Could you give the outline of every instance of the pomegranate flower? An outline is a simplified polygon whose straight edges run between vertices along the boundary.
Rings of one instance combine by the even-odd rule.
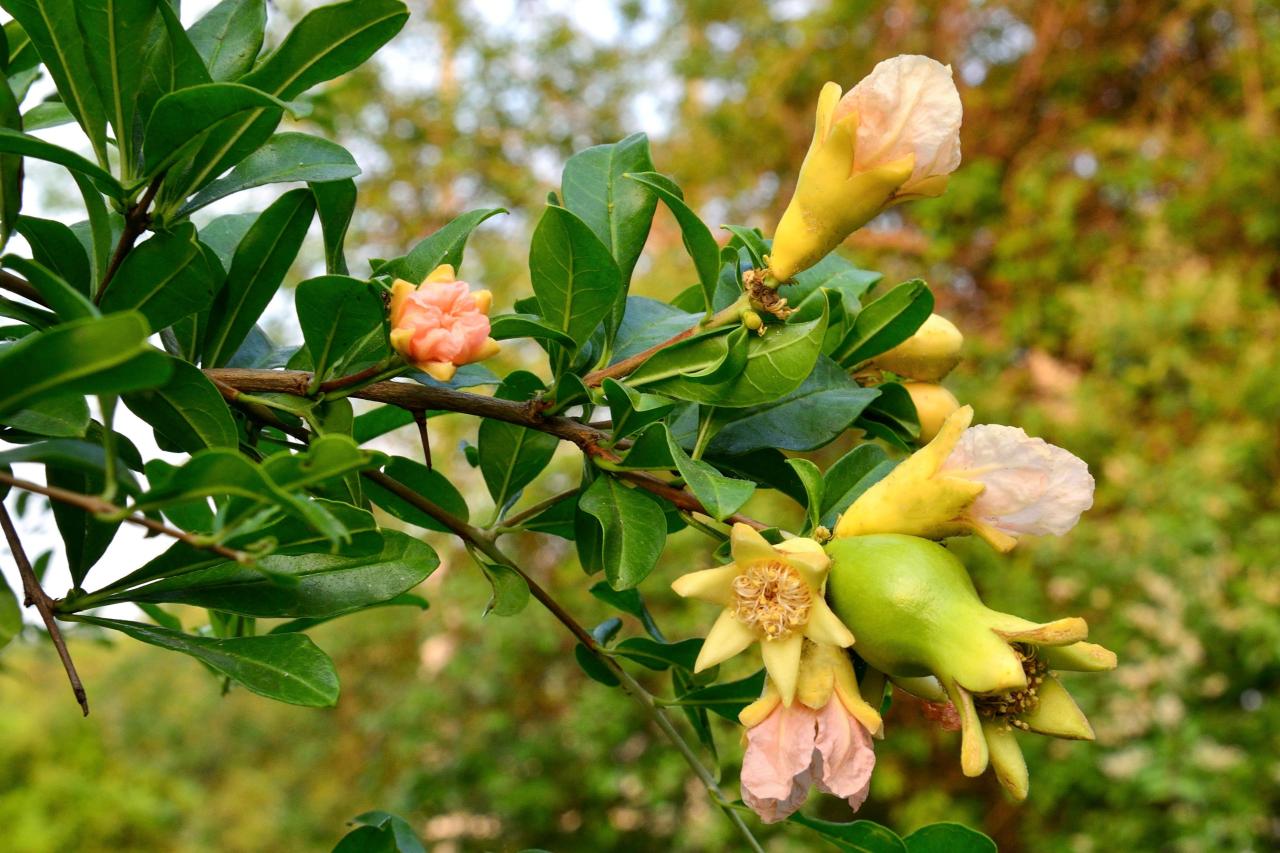
[[[743,801],[767,823],[783,820],[799,808],[814,783],[823,792],[844,798],[856,812],[867,797],[875,759],[871,736],[882,729],[880,714],[860,694],[854,671],[846,653],[840,647],[804,642],[796,701],[786,706],[770,679],[761,698],[741,712],[740,721],[748,727],[740,782]]]
[[[730,539],[733,563],[684,575],[671,585],[678,594],[714,603],[724,608],[706,638],[695,665],[696,673],[735,656],[759,640],[764,664],[784,705],[790,705],[795,694],[804,639],[845,648],[855,642],[852,634],[833,614],[823,597],[829,560],[820,545],[811,539],[795,538],[773,546],[747,524],[738,523],[732,528]]]
[[[438,266],[418,287],[398,278],[393,284],[390,306],[391,345],[407,361],[441,382],[451,379],[458,366],[482,360],[497,353],[500,347],[490,336],[490,322],[487,315],[491,302],[491,293],[486,290],[471,292],[468,284],[455,278],[454,268],[448,264]]]

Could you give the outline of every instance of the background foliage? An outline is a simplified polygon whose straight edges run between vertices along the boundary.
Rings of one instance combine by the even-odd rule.
[[[851,84],[885,56],[918,51],[954,64],[965,104],[964,163],[944,197],[902,209],[854,237],[845,254],[895,282],[926,271],[942,310],[967,333],[967,360],[947,383],[987,421],[1015,423],[1084,457],[1100,480],[1097,504],[1071,536],[1021,547],[1011,563],[972,549],[977,580],[991,606],[1024,614],[1079,613],[1122,659],[1115,677],[1071,683],[1099,733],[1097,744],[1029,744],[1032,796],[1022,807],[1007,803],[993,779],[964,780],[956,761],[956,736],[936,732],[904,702],[891,715],[865,815],[904,832],[932,820],[961,819],[988,831],[1004,850],[1266,850],[1280,839],[1279,727],[1280,563],[1280,373],[1274,348],[1280,329],[1277,107],[1280,15],[1270,4],[1096,2],[614,3],[587,16],[565,3],[433,3],[416,13],[385,56],[326,89],[300,130],[337,137],[361,162],[361,208],[347,242],[368,257],[393,257],[464,210],[501,204],[515,212],[472,239],[466,278],[495,290],[499,306],[527,292],[524,251],[540,204],[572,150],[646,130],[656,159],[706,220],[772,227],[809,136],[813,95],[827,78]],[[373,807],[401,813],[441,849],[723,849],[733,837],[679,762],[621,697],[588,681],[571,661],[571,645],[541,610],[481,619],[490,588],[441,536],[442,567],[428,582],[429,611],[376,610],[315,631],[343,675],[343,699],[335,710],[292,709],[236,691],[224,699],[189,661],[130,643],[108,652],[77,642],[81,670],[100,698],[89,724],[79,720],[47,646],[9,648],[0,675],[0,820],[14,849],[328,849],[346,819]],[[531,565],[590,624],[611,614],[587,594],[568,542],[528,539]],[[677,226],[661,211],[634,292],[668,295],[689,278]],[[673,538],[650,588],[704,561],[704,541],[688,531]],[[706,613],[655,594],[653,606],[669,635],[685,638],[704,626]],[[458,455],[443,463],[481,496],[484,482]],[[438,449],[475,441],[474,422],[436,436]],[[294,281],[323,268],[318,232],[306,264]],[[842,804],[822,802],[822,815],[844,820]],[[521,367],[520,350],[509,349],[504,367]]]

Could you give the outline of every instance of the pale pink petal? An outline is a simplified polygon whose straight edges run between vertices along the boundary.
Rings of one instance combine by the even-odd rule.
[[[999,425],[979,425],[966,430],[941,468],[941,474],[981,481],[986,487],[967,512],[975,520],[1007,534],[1065,534],[1078,522],[1080,515],[1092,505],[1094,482],[1085,463],[1067,451],[1037,438],[1029,437],[1021,428]]]
[[[833,114],[833,124],[851,113],[858,115],[854,169],[860,171],[896,161],[908,155],[915,157],[912,175],[899,192],[910,195],[916,182],[951,173],[958,167],[961,158],[959,133],[962,117],[962,105],[949,68],[926,56],[904,55],[879,62],[871,73],[844,95]]]
[[[812,779],[811,767],[814,755],[817,713],[797,702],[790,707],[779,705],[763,722],[747,730],[747,744],[740,776],[742,798],[765,822],[770,823],[784,819],[797,810],[806,798]]]
[[[815,750],[819,757],[815,759],[815,780],[820,790],[849,800],[855,809],[865,800],[867,788],[875,765],[875,756],[870,733],[844,706],[837,696],[833,696],[817,715],[817,736],[815,742]]]

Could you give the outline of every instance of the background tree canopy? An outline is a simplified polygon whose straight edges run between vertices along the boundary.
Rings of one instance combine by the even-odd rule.
[[[706,221],[770,227],[785,204],[810,135],[814,94],[826,79],[851,85],[883,57],[922,52],[954,66],[965,108],[963,162],[944,197],[894,209],[843,247],[845,255],[897,282],[926,270],[940,309],[967,332],[966,360],[947,384],[987,422],[1015,423],[1086,458],[1100,483],[1095,507],[1069,538],[1037,541],[1000,565],[978,545],[965,554],[991,606],[1020,614],[1080,613],[1122,660],[1114,679],[1072,683],[1098,732],[1097,744],[1029,743],[1036,785],[1026,804],[1009,804],[992,778],[964,779],[954,759],[955,742],[903,704],[888,716],[896,736],[880,751],[870,799],[859,815],[903,831],[936,820],[962,820],[989,833],[1003,850],[1261,850],[1279,844],[1280,619],[1280,454],[1275,425],[1280,416],[1280,207],[1279,11],[1271,4],[1202,1],[1057,3],[926,0],[890,2],[473,2],[421,3],[403,32],[372,62],[321,90],[308,116],[284,124],[342,142],[361,162],[360,205],[347,240],[367,258],[392,257],[467,209],[502,206],[514,211],[470,244],[467,279],[494,290],[500,304],[527,293],[526,248],[539,209],[571,152],[645,130],[658,161]],[[47,644],[9,648],[0,671],[0,821],[12,850],[329,850],[348,818],[374,807],[405,815],[436,849],[731,850],[733,835],[631,705],[588,680],[572,661],[572,642],[533,607],[514,620],[484,617],[490,587],[443,541],[425,614],[390,607],[315,630],[344,679],[340,706],[321,711],[265,703],[239,689],[221,698],[197,667],[148,647],[76,645],[80,669],[101,696],[89,725],[67,701]],[[529,538],[528,565],[586,618],[612,615],[586,592],[570,543]],[[666,293],[689,276],[676,221],[660,210],[633,292]],[[480,494],[485,482],[455,447],[475,440],[473,424],[434,434],[439,463]],[[657,595],[651,605],[670,635],[693,636],[705,614]],[[672,538],[660,572],[701,567],[703,542],[687,531]],[[323,270],[324,246],[316,226],[291,282]],[[306,3],[279,3],[268,42],[304,13]],[[521,367],[522,349],[503,353],[504,368]]]

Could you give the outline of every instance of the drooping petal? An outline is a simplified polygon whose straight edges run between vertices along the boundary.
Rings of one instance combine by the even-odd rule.
[[[822,598],[816,598],[811,602],[808,622],[804,629],[804,635],[816,643],[848,648],[854,644],[855,637]]]
[[[962,736],[961,751],[961,767],[964,774],[970,777],[980,776],[988,766],[989,754],[987,745],[972,695],[962,687],[954,683],[947,686],[952,702],[960,716]]]
[[[672,589],[681,597],[694,598],[723,606],[729,605],[732,599],[732,583],[741,571],[735,563],[723,566],[694,572],[678,577],[672,584]]]
[[[706,638],[695,664],[694,672],[700,672],[738,654],[750,646],[757,638],[755,632],[737,620],[732,611],[726,609],[722,611]]]
[[[806,798],[810,784],[816,732],[816,712],[797,703],[791,707],[780,705],[759,724],[748,729],[746,735],[747,743],[740,776],[742,798],[765,822],[772,823],[784,819],[796,811]]]
[[[799,632],[777,639],[763,639],[760,644],[764,664],[768,675],[774,682],[785,706],[791,704],[796,691],[801,654],[804,638]]]
[[[820,768],[815,769],[815,782],[822,791],[844,798],[850,798],[850,804],[856,809],[865,797],[865,791],[875,765],[875,756],[870,733],[844,706],[838,698],[834,697],[818,714],[815,748],[821,757]],[[862,799],[853,800],[860,795]]]

